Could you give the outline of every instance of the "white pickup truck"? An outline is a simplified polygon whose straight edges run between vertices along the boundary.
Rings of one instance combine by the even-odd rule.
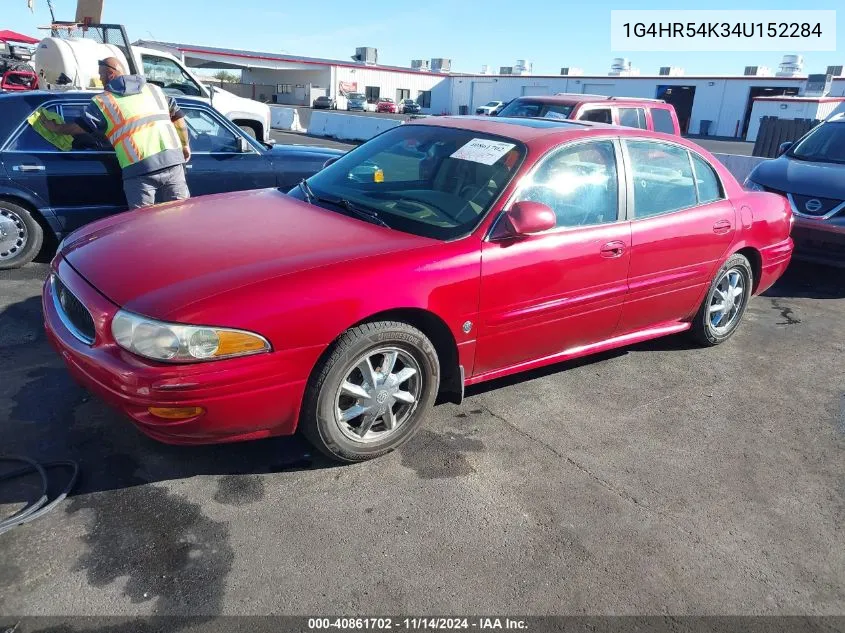
[[[158,85],[169,95],[198,97],[208,102],[222,114],[244,130],[265,143],[272,144],[270,136],[271,124],[271,110],[267,104],[241,97],[212,85],[204,84],[174,56],[164,51],[133,45],[130,49],[136,69],[151,83]],[[125,50],[113,45],[99,43],[92,39],[47,37],[38,44],[32,62],[39,77],[39,88],[47,90],[89,89],[99,87],[97,60],[111,55],[126,62]]]

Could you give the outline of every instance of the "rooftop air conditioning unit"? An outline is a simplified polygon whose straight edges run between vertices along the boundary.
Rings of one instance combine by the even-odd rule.
[[[659,76],[680,76],[684,75],[684,69],[682,68],[670,66],[659,67]]]
[[[581,68],[569,67],[562,67],[560,75],[571,76],[579,76],[583,75],[583,71]]]
[[[515,74],[522,75],[527,74],[531,74],[533,71],[533,62],[525,60],[517,60],[513,68]]]
[[[762,66],[746,66],[744,72],[744,76],[771,76],[771,71],[768,67]]]
[[[356,47],[356,54],[351,58],[354,60],[365,64],[366,65],[376,65],[378,62],[378,56],[377,49],[372,47]]]
[[[785,55],[779,67],[779,70],[776,76],[787,77],[801,75],[803,71],[804,61],[803,56],[797,55]]]
[[[449,73],[451,70],[451,59],[445,58],[431,58],[431,70],[434,72]]]
[[[430,63],[428,59],[424,59],[411,60],[411,68],[418,71],[430,71]]]
[[[514,74],[514,69],[511,65],[511,67],[501,66],[499,74],[502,75],[510,75]]]
[[[839,77],[843,76],[843,65],[838,65],[836,66],[828,66],[827,69],[826,74],[830,75],[833,77]]]

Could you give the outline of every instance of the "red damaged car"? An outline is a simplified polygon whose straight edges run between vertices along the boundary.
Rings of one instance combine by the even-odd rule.
[[[394,114],[398,112],[397,104],[393,100],[389,98],[381,98],[377,103],[376,107],[376,111],[380,113],[394,113]]]
[[[340,158],[287,194],[273,189],[207,196],[117,215],[77,230],[61,245],[42,293],[47,333],[75,378],[128,415],[143,432],[163,442],[187,444],[227,442],[302,432],[327,455],[342,461],[365,460],[396,448],[417,432],[438,395],[460,402],[464,386],[685,330],[703,345],[720,345],[737,330],[751,297],[768,289],[790,262],[792,214],[784,197],[745,190],[707,151],[679,137],[593,123],[522,118],[439,117],[392,128]]]

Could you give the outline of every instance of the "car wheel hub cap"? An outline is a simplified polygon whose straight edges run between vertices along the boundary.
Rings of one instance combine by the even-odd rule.
[[[7,209],[0,209],[0,260],[7,260],[16,257],[26,245],[28,236],[26,226],[21,218],[15,213]]]
[[[403,426],[415,411],[422,389],[422,379],[419,365],[408,352],[394,347],[386,347],[370,351],[357,359],[349,368],[335,398],[335,423],[346,437],[358,443],[369,443],[385,439]]]
[[[717,284],[712,294],[709,309],[709,317],[711,326],[717,333],[721,334],[729,330],[737,320],[745,299],[745,288],[743,276],[738,269],[734,268],[724,273]]]

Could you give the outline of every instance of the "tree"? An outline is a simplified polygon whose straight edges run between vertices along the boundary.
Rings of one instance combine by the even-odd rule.
[[[233,73],[229,72],[225,70],[221,70],[214,74],[214,78],[221,82],[233,83],[238,81],[238,77]]]

